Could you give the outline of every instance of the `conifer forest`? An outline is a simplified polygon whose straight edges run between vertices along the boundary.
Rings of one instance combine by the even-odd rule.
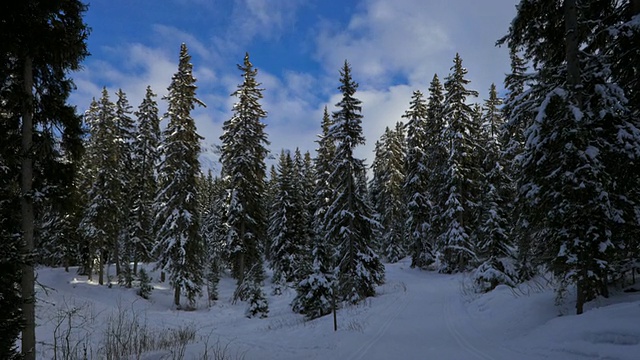
[[[124,90],[109,91],[106,86],[83,108],[69,105],[69,96],[76,88],[73,77],[88,56],[87,40],[92,30],[82,17],[88,6],[79,0],[45,1],[4,1],[0,7],[0,266],[0,359],[142,358],[123,354],[74,351],[45,353],[36,328],[42,324],[49,291],[36,274],[57,269],[107,292],[130,288],[141,303],[166,290],[168,297],[162,308],[180,316],[218,310],[216,306],[242,306],[242,315],[255,323],[282,312],[305,323],[365,307],[396,283],[387,271],[406,265],[413,274],[465,279],[464,291],[478,297],[546,279],[553,296],[545,301],[551,306],[571,305],[570,315],[586,316],[594,305],[637,289],[640,262],[640,0],[520,0],[515,17],[496,44],[509,50],[511,67],[487,89],[475,89],[468,76],[476,70],[473,60],[453,51],[448,73],[435,74],[406,101],[406,112],[390,122],[378,139],[364,138],[366,102],[359,100],[359,84],[348,58],[335,73],[336,103],[327,103],[317,125],[316,143],[289,149],[269,140],[269,108],[264,108],[260,64],[253,64],[249,53],[238,60],[233,106],[216,145],[217,166],[211,170],[200,165],[203,135],[196,127],[193,111],[208,107],[198,96],[198,84],[188,42],[175,44],[176,68],[164,97],[148,85],[141,104],[131,104]],[[356,156],[358,147],[375,142],[375,152],[367,159]],[[198,358],[235,358],[219,352]]]

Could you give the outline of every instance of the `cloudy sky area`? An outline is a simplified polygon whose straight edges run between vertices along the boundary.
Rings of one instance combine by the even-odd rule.
[[[500,89],[509,65],[507,49],[494,47],[496,40],[505,34],[515,13],[516,0],[329,0],[317,1],[295,0],[167,0],[162,2],[146,0],[96,0],[91,2],[85,20],[92,30],[89,40],[90,57],[85,61],[83,71],[72,75],[78,88],[70,98],[80,111],[86,110],[92,97],[99,97],[102,86],[106,86],[112,95],[120,87],[126,92],[134,110],[140,104],[147,84],[159,95],[158,102],[163,112],[166,106],[161,99],[177,69],[179,46],[185,41],[190,51],[198,88],[197,94],[207,105],[207,109],[198,109],[193,113],[200,134],[205,137],[203,149],[220,142],[222,123],[230,117],[234,98],[229,96],[242,80],[236,64],[241,63],[245,52],[249,53],[264,89],[263,107],[269,114],[266,120],[272,153],[276,155],[282,148],[314,151],[324,105],[333,110],[338,99],[339,70],[346,59],[352,64],[354,80],[361,84],[356,95],[363,103],[363,124],[367,145],[357,149],[356,154],[371,164],[373,145],[387,126],[394,126],[408,107],[411,94],[416,88],[426,93],[434,72],[443,80],[449,73],[455,53],[459,52],[469,73],[470,87],[480,92],[479,102],[486,98],[490,84],[494,81]],[[208,155],[211,160],[204,166],[219,169],[216,156]]]

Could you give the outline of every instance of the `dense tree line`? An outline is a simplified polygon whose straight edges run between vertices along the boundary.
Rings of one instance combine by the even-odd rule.
[[[203,104],[196,96],[197,87],[187,46],[181,45],[178,64],[166,97],[167,113],[161,116],[151,87],[135,112],[122,89],[111,95],[105,87],[81,118],[66,102],[73,85],[67,75],[87,55],[81,3],[72,0],[50,3],[2,4],[0,27],[3,81],[0,85],[0,240],[0,356],[17,359],[16,340],[21,332],[24,358],[35,357],[33,266],[36,262],[50,266],[76,267],[100,284],[131,286],[136,278],[147,278],[137,264],[153,262],[173,288],[175,308],[191,310],[205,289],[210,303],[218,300],[216,285],[225,272],[237,281],[233,301],[246,301],[248,317],[267,317],[269,310],[265,288],[268,266],[273,270],[273,295],[279,295],[286,286],[297,291],[291,309],[311,319],[328,314],[334,306],[360,303],[385,281],[383,261],[396,262],[410,255],[411,266],[445,273],[470,272],[477,291],[489,291],[501,284],[513,286],[540,273],[553,273],[559,301],[575,287],[577,313],[582,313],[586,302],[608,294],[610,285],[623,282],[638,269],[640,222],[640,174],[636,167],[640,153],[640,105],[636,62],[640,61],[640,1],[522,0],[506,36],[498,42],[509,47],[512,68],[504,82],[504,99],[492,84],[486,100],[477,103],[478,92],[471,88],[461,55],[456,53],[449,73],[442,80],[435,74],[424,93],[417,89],[408,101],[408,110],[380,135],[371,165],[354,156],[354,148],[364,144],[362,106],[349,62],[344,61],[339,80],[340,99],[332,112],[325,106],[315,154],[284,149],[268,177],[265,161],[270,152],[258,72],[247,55],[238,67],[242,79],[235,91],[231,118],[223,123],[220,175],[203,174],[198,160],[201,140],[190,112]],[[116,280],[105,270],[114,263]],[[169,120],[165,129],[160,128],[161,119]]]

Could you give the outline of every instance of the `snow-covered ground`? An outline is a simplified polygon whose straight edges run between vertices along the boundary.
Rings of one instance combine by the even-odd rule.
[[[61,269],[39,268],[38,281],[43,287],[39,292],[37,337],[39,342],[39,359],[54,359],[54,340],[59,353],[62,346],[69,344],[96,358],[107,332],[107,323],[117,323],[118,316],[136,316],[139,325],[156,334],[169,333],[171,329],[190,329],[196,333],[195,340],[185,348],[185,359],[202,359],[207,347],[210,357],[216,347],[234,358],[257,359],[434,359],[442,360],[491,359],[621,359],[640,360],[640,293],[615,293],[611,298],[592,302],[584,315],[574,316],[571,302],[564,309],[554,306],[554,292],[541,281],[521,286],[518,290],[501,287],[490,293],[481,295],[469,292],[463,275],[443,275],[409,268],[408,259],[399,263],[386,265],[386,283],[379,287],[377,296],[359,305],[338,310],[338,332],[333,332],[333,317],[329,316],[307,322],[291,311],[289,305],[295,294],[294,289],[285,290],[281,296],[269,296],[270,315],[265,319],[249,319],[244,317],[245,303],[230,304],[235,281],[227,277],[222,279],[219,289],[220,300],[208,308],[206,298],[199,299],[197,310],[188,312],[172,310],[172,291],[164,284],[154,282],[155,288],[149,301],[136,296],[136,289],[127,289],[114,285],[110,288],[87,282],[86,277],[75,275],[75,268],[68,273]],[[143,359],[172,359],[179,350],[174,348],[146,353]],[[131,335],[135,330],[125,329],[121,334]],[[265,292],[271,294],[268,284]]]

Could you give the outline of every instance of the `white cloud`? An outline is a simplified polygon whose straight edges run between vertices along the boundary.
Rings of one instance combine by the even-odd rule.
[[[495,41],[507,31],[509,15],[514,13],[515,0],[490,1],[460,0],[394,0],[365,0],[360,10],[353,15],[346,28],[337,31],[327,25],[321,26],[317,40],[316,58],[330,71],[339,68],[346,58],[353,65],[354,75],[369,86],[387,86],[397,76],[404,78],[411,84],[426,85],[434,73],[439,73],[442,79],[448,73],[451,61],[457,51],[478,73],[482,72],[497,78],[492,81],[501,82],[508,60],[505,50],[494,49]]]
[[[196,54],[202,58],[208,60],[213,56],[209,47],[203,43],[195,36],[191,34],[174,27],[161,24],[154,24],[153,29],[159,38],[161,38],[164,44],[175,44],[177,49],[182,43],[186,43],[189,50],[190,54]]]
[[[433,56],[443,52],[452,52],[452,43],[442,23],[438,20],[429,21],[427,15],[422,10],[424,1],[406,0],[389,1],[379,0],[365,2],[364,10],[352,17],[346,29],[337,32],[326,26],[320,31],[317,40],[317,58],[329,70],[339,68],[346,58],[353,65],[355,73],[368,83],[382,85],[388,83],[390,77],[397,73],[408,77],[417,70],[431,66]]]
[[[122,59],[121,63],[115,64],[104,61],[95,61],[85,64],[85,68],[74,77],[78,89],[72,94],[71,101],[78,105],[80,109],[88,107],[92,97],[101,97],[101,88],[106,85],[111,95],[120,87],[127,95],[131,105],[136,108],[143,99],[147,85],[151,86],[154,92],[160,97],[166,94],[166,89],[170,83],[172,74],[177,70],[177,49],[173,60],[164,50],[151,48],[141,44],[135,43],[124,45],[113,50]]]
[[[283,31],[287,30],[288,25],[295,21],[295,16],[297,11],[305,2],[298,0],[272,0],[268,1],[260,0],[237,0],[234,11],[238,28],[231,30],[241,32],[245,37],[252,38],[256,36],[266,39],[271,39],[280,35]]]

